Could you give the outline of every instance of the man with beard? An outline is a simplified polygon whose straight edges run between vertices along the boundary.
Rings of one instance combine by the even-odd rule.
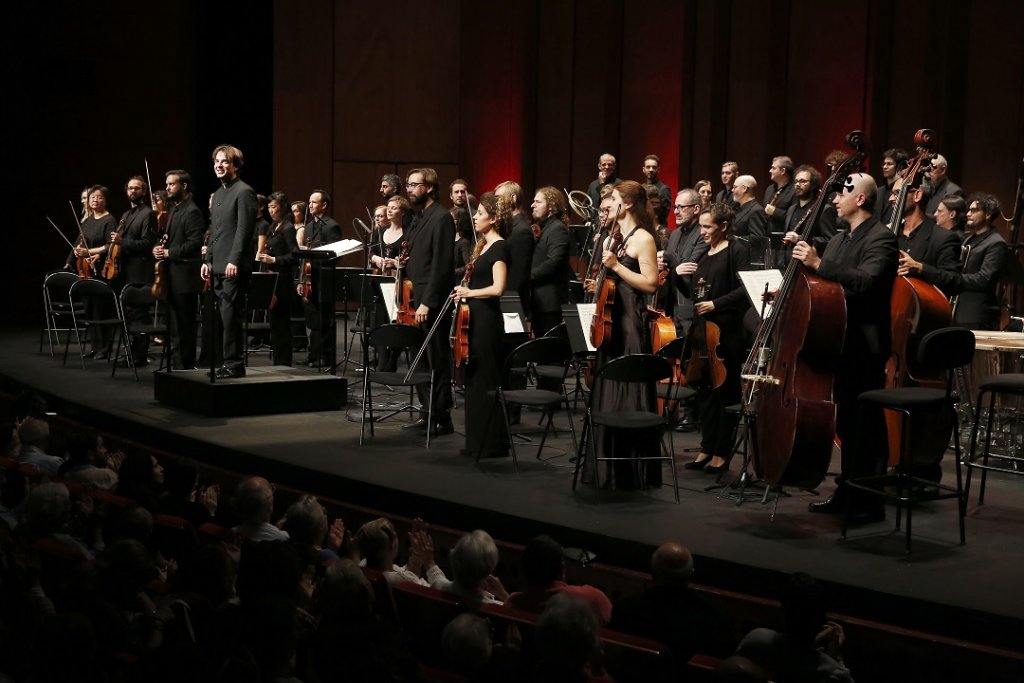
[[[768,224],[767,228],[769,233],[783,233],[786,213],[794,198],[793,171],[793,162],[789,156],[776,156],[772,161],[769,172],[771,182],[766,189],[764,197],[764,209],[768,219]]]
[[[808,226],[800,224],[817,198],[822,182],[822,175],[811,165],[802,165],[796,169],[793,182],[794,192],[794,201],[787,210],[783,227],[784,235],[782,248],[778,256],[777,263],[783,269],[787,266],[791,257],[792,246],[801,238],[796,231],[797,226],[802,231]],[[814,228],[812,235],[812,244],[819,253],[823,253],[825,248],[837,230],[837,218],[835,206],[829,202],[824,208]]]
[[[506,292],[516,292],[519,296],[525,312],[530,316],[530,278],[535,242],[530,223],[522,209],[522,187],[514,181],[505,181],[496,186],[495,193],[498,197],[509,197],[515,206],[512,213],[512,228],[510,234],[506,237],[509,254],[509,261],[507,271]]]
[[[313,367],[322,364],[332,365],[335,357],[334,338],[334,305],[333,292],[329,293],[326,301],[322,301],[322,290],[323,281],[320,262],[313,262],[311,274],[311,293],[304,305],[306,324],[310,331],[309,338],[309,351],[306,361],[307,366]],[[331,196],[323,190],[314,190],[310,195],[307,206],[309,216],[304,231],[304,239],[311,249],[342,240],[341,226],[326,213],[331,203]],[[328,337],[329,347],[325,349],[325,333]]]
[[[701,258],[707,253],[709,246],[701,237],[698,221],[702,205],[698,193],[690,188],[678,192],[673,207],[677,228],[671,235],[661,259],[669,271],[669,279],[672,307],[672,317],[678,333],[682,335],[689,329],[694,317],[694,305],[691,298],[692,292],[691,276]]]
[[[970,250],[962,272],[955,281],[953,286],[958,298],[953,324],[973,329],[994,330],[999,328],[1001,302],[998,295],[999,278],[1006,266],[1009,257],[1007,244],[995,227],[995,220],[1001,216],[1001,208],[997,197],[986,193],[978,193],[971,196],[968,203],[966,231],[969,236],[964,243]]]
[[[849,230],[833,236],[821,257],[811,244],[800,240],[793,249],[793,257],[818,276],[839,283],[843,289],[847,310],[845,335],[835,377],[836,433],[842,444],[841,474],[834,494],[826,501],[809,504],[810,512],[842,514],[850,496],[850,521],[862,523],[884,520],[885,513],[879,497],[871,495],[854,496],[845,484],[847,479],[874,475],[882,469],[887,452],[885,423],[881,411],[865,412],[858,421],[857,397],[863,392],[883,388],[885,381],[885,365],[891,354],[891,329],[890,300],[898,263],[898,247],[895,235],[873,217],[876,187],[874,179],[864,173],[850,175],[834,199],[838,217],[849,225]]]
[[[395,174],[384,174],[381,179],[380,191],[382,203],[386,204],[391,198],[400,194],[401,186],[401,180],[399,176]]]
[[[562,192],[551,185],[537,189],[531,209],[534,222],[540,226],[541,232],[534,249],[531,272],[532,292],[532,327],[534,335],[539,337],[562,322],[561,306],[568,301],[568,283],[573,275],[569,261],[570,253],[570,236],[565,221],[567,217]]]
[[[642,170],[647,184],[655,186],[657,189],[666,206],[671,203],[671,192],[669,187],[659,179],[660,167],[660,157],[654,154],[649,154],[644,158]]]
[[[168,301],[172,316],[172,351],[178,351],[178,359],[172,359],[180,368],[191,369],[196,366],[196,316],[198,305],[197,295],[202,291],[200,272],[200,256],[205,228],[204,216],[192,198],[190,174],[183,170],[170,170],[165,175],[166,191],[172,207],[169,212],[167,227],[167,240],[164,246],[158,245],[153,248],[153,256],[158,261],[165,261],[163,276],[167,278]]]
[[[598,178],[591,183],[588,188],[587,193],[590,197],[594,206],[598,206],[601,198],[601,188],[607,185],[617,183],[619,179],[616,174],[617,168],[617,160],[611,153],[606,153],[599,156],[598,171]]]
[[[452,207],[451,212],[454,213],[458,209],[468,210],[467,200],[469,196],[468,189],[468,182],[460,178],[453,181],[450,185],[450,198],[452,202]]]
[[[430,167],[411,170],[407,177],[406,190],[412,211],[416,214],[409,239],[409,257],[405,271],[413,286],[413,299],[417,306],[415,314],[416,322],[428,331],[440,315],[451,316],[451,308],[445,305],[453,286],[455,225],[450,213],[439,203],[438,179],[436,171]],[[428,396],[425,389],[418,388],[421,405],[425,408],[431,406],[433,425],[428,424],[428,412],[422,408],[421,418],[408,426],[423,429],[431,429],[438,435],[451,434],[454,430],[450,415],[452,408],[450,354],[449,340],[445,334],[433,334],[426,359],[435,375],[433,396]],[[440,329],[448,330],[448,323],[441,320]]]
[[[239,178],[239,171],[243,164],[242,150],[230,145],[220,145],[213,151],[214,172],[222,184],[212,197],[211,224],[211,237],[201,271],[203,280],[212,280],[213,293],[218,303],[223,330],[223,364],[213,372],[219,380],[245,376],[245,344],[242,321],[246,291],[254,261],[253,234],[255,229],[257,205],[256,192]]]
[[[733,186],[736,180],[739,176],[739,167],[737,162],[733,161],[728,161],[723,163],[721,170],[721,178],[723,185],[723,189],[716,194],[715,199],[716,202],[728,204],[735,211],[739,210],[739,205],[736,201],[733,195]]]
[[[885,151],[881,165],[883,178],[882,182],[877,185],[878,197],[875,210],[875,217],[884,224],[889,224],[891,209],[892,205],[889,200],[898,174],[903,170],[907,163],[908,156],[906,151],[898,148],[893,148]]]
[[[131,283],[151,283],[154,273],[152,250],[158,236],[157,218],[148,201],[148,188],[142,176],[134,176],[126,183],[126,193],[131,207],[121,216],[118,229],[110,233],[109,238],[111,250],[114,244],[120,244],[119,273],[112,285],[118,293],[123,285]],[[130,343],[134,364],[138,366],[147,364],[146,354],[149,346],[149,335],[133,335]],[[146,316],[147,308],[127,308],[123,314],[129,322],[140,320]]]
[[[960,241],[957,234],[939,227],[932,218],[925,215],[923,209],[934,190],[929,179],[917,176],[918,186],[908,190],[900,228],[897,233],[900,248],[899,275],[917,277],[938,287],[948,296],[953,292],[954,284],[960,269],[959,259]],[[898,179],[892,190],[889,203],[894,204],[904,181]]]

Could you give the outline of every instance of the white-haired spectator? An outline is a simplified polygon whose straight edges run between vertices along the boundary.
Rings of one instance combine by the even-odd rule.
[[[385,518],[377,518],[366,523],[356,532],[355,540],[365,566],[382,573],[387,581],[392,584],[408,582],[426,586],[433,585],[446,580],[443,571],[435,564],[432,539],[423,528],[422,520],[416,520],[409,536],[411,549],[409,560],[405,566],[398,565],[399,545],[398,535],[392,522]]]
[[[248,541],[277,541],[288,540],[289,534],[270,523],[274,505],[274,488],[265,478],[253,476],[243,480],[236,489],[232,501],[232,503],[242,523],[233,529]]]
[[[50,430],[49,425],[44,419],[28,417],[21,423],[18,432],[21,445],[17,459],[18,464],[28,465],[37,468],[45,475],[51,477],[56,477],[59,469],[64,462],[62,458],[46,453],[50,438]]]
[[[436,588],[454,594],[465,602],[469,607],[474,608],[484,603],[501,603],[508,598],[508,593],[498,578],[491,574],[497,566],[499,558],[497,547],[492,537],[484,530],[474,530],[460,538],[449,555],[453,581],[443,580],[431,584]]]

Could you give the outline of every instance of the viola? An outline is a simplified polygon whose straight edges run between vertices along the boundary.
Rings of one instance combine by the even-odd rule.
[[[154,280],[151,289],[151,293],[154,298],[160,301],[165,301],[167,297],[166,274],[166,258],[155,261],[154,267]],[[157,246],[165,249],[168,239],[168,235],[165,231],[158,242]]]
[[[539,240],[541,236],[542,232],[542,227],[538,224],[531,224],[531,229],[535,241]]]
[[[308,302],[312,294],[312,262],[309,260],[304,260],[302,268],[301,286],[302,288],[302,301]],[[308,250],[312,247],[312,234],[305,239],[305,249]]]
[[[647,307],[647,312],[650,322],[650,328],[652,353],[656,353],[662,348],[677,337],[675,325],[672,319],[663,310],[656,307],[657,291],[650,295]],[[666,284],[668,273],[667,269],[661,269],[658,275],[658,286],[659,290]]]
[[[401,244],[401,250],[397,260],[398,265],[396,279],[399,285],[396,289],[397,302],[396,323],[416,326],[415,308],[413,297],[413,286],[411,280],[402,278],[402,271],[408,259],[409,242],[404,240]]]
[[[590,338],[594,347],[599,349],[611,338],[613,329],[613,313],[615,298],[616,286],[614,278],[607,278],[607,267],[602,263],[595,277],[595,293],[593,302],[595,306],[594,316],[591,323]],[[624,243],[621,230],[616,222],[614,227],[609,248],[617,257],[621,257],[621,251]]]
[[[120,259],[121,245],[119,240],[112,240],[109,245],[106,257],[101,273],[102,277],[108,281],[112,281],[118,276],[120,269]],[[117,227],[116,232],[119,237],[123,232],[125,222],[122,218]]]
[[[699,389],[717,389],[724,384],[727,372],[720,354],[720,343],[721,331],[719,326],[702,315],[696,315],[687,333],[687,339],[682,356],[684,363],[683,373],[688,387]],[[699,278],[695,292],[695,302],[705,300],[707,289],[705,278]]]
[[[470,311],[468,302],[464,299],[458,301],[453,319],[450,337],[452,348],[453,364],[455,368],[461,367],[467,362],[469,354],[469,339]],[[467,287],[471,278],[474,264],[469,262],[466,266],[465,274],[459,286]]]
[[[79,277],[83,279],[90,279],[96,276],[95,268],[92,257],[88,255],[76,257],[76,271]],[[87,249],[85,242],[83,237],[77,246]]]

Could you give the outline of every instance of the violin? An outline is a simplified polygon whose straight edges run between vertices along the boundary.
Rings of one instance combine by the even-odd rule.
[[[540,239],[542,232],[542,227],[538,224],[531,224],[530,228],[533,234],[534,240],[536,241]]]
[[[452,326],[450,337],[452,348],[453,364],[455,368],[461,367],[467,362],[469,354],[469,337],[470,311],[468,302],[464,299],[458,301],[455,314],[453,316]],[[474,267],[474,263],[468,263],[466,267],[465,274],[459,286],[467,287]]]
[[[616,287],[614,278],[607,278],[607,267],[602,263],[595,277],[596,287],[594,298],[595,310],[591,325],[590,336],[591,342],[595,348],[600,348],[612,337],[613,313]],[[616,223],[611,239],[610,249],[617,257],[621,257],[621,253],[624,243],[621,231]]]
[[[413,286],[411,280],[402,278],[402,271],[408,258],[409,243],[404,239],[401,244],[401,250],[397,260],[398,265],[396,279],[400,286],[396,287],[397,305],[395,323],[417,326],[413,296]]]
[[[650,322],[650,329],[652,353],[657,353],[662,348],[677,337],[675,325],[670,316],[666,315],[665,311],[656,307],[657,291],[650,295],[647,307],[647,312]],[[659,290],[667,283],[668,269],[660,269],[658,276],[658,288]]]
[[[269,238],[264,238],[261,242],[260,249],[255,258],[260,261],[259,272],[265,272],[265,268],[266,264],[259,258],[264,254],[271,255],[271,249],[269,245]],[[275,291],[272,295],[271,301],[269,305],[269,309],[275,308],[277,301],[276,288]]]
[[[687,335],[687,339],[682,356],[685,366],[683,373],[686,379],[686,385],[692,388],[717,389],[724,384],[727,372],[719,350],[721,331],[719,326],[702,315],[696,315]],[[695,302],[704,300],[707,292],[706,282],[703,277],[698,280],[695,292]]]
[[[304,260],[302,268],[301,287],[303,301],[308,302],[312,294],[312,262],[309,260]],[[308,250],[312,247],[312,235],[305,238],[305,249]]]
[[[79,238],[73,251],[80,247],[86,250],[85,256],[76,256],[76,271],[80,279],[90,279],[96,276],[96,272],[92,256],[88,252],[88,247],[84,232],[82,228],[81,222],[75,210],[73,203],[69,201],[74,218],[79,229]],[[54,225],[55,230],[57,225]]]
[[[113,280],[119,275],[121,245],[119,240],[112,240],[108,247],[108,251],[101,273],[102,277],[109,281]],[[116,232],[119,238],[123,231],[125,220],[122,218],[119,223]]]
[[[166,266],[166,258],[155,261],[154,268],[154,280],[151,289],[151,293],[155,300],[165,301],[167,296],[167,290],[165,274]],[[165,248],[168,240],[168,235],[165,231],[158,242],[157,246],[161,248]]]

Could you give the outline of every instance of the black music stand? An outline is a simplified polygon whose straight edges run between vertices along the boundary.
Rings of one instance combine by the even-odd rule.
[[[569,340],[573,353],[579,357],[591,356],[596,354],[596,350],[592,350],[589,338],[589,330],[585,330],[577,308],[572,305],[562,305],[562,315],[565,322]]]
[[[358,286],[353,287],[353,277],[357,278],[367,271],[360,267],[344,267],[336,266],[332,269],[334,300],[336,302],[344,302],[344,311],[332,315],[332,321],[340,316],[342,323],[342,331],[343,347],[347,349],[348,345],[349,325],[349,316],[348,307],[351,302],[361,302]],[[336,360],[336,349],[331,361],[331,372],[336,373],[339,366],[346,364],[348,359],[347,352],[340,362]]]
[[[395,283],[395,277],[388,275],[377,275],[363,272],[347,273],[349,294],[361,303],[356,316],[355,325],[352,330],[353,336],[349,338],[341,374],[345,374],[351,354],[351,348],[356,336],[360,336],[362,345],[362,361],[353,361],[358,365],[365,367],[369,361],[369,351],[365,340],[370,331],[380,325],[391,321],[378,319],[378,304],[384,303],[384,296],[381,287],[382,283]]]

